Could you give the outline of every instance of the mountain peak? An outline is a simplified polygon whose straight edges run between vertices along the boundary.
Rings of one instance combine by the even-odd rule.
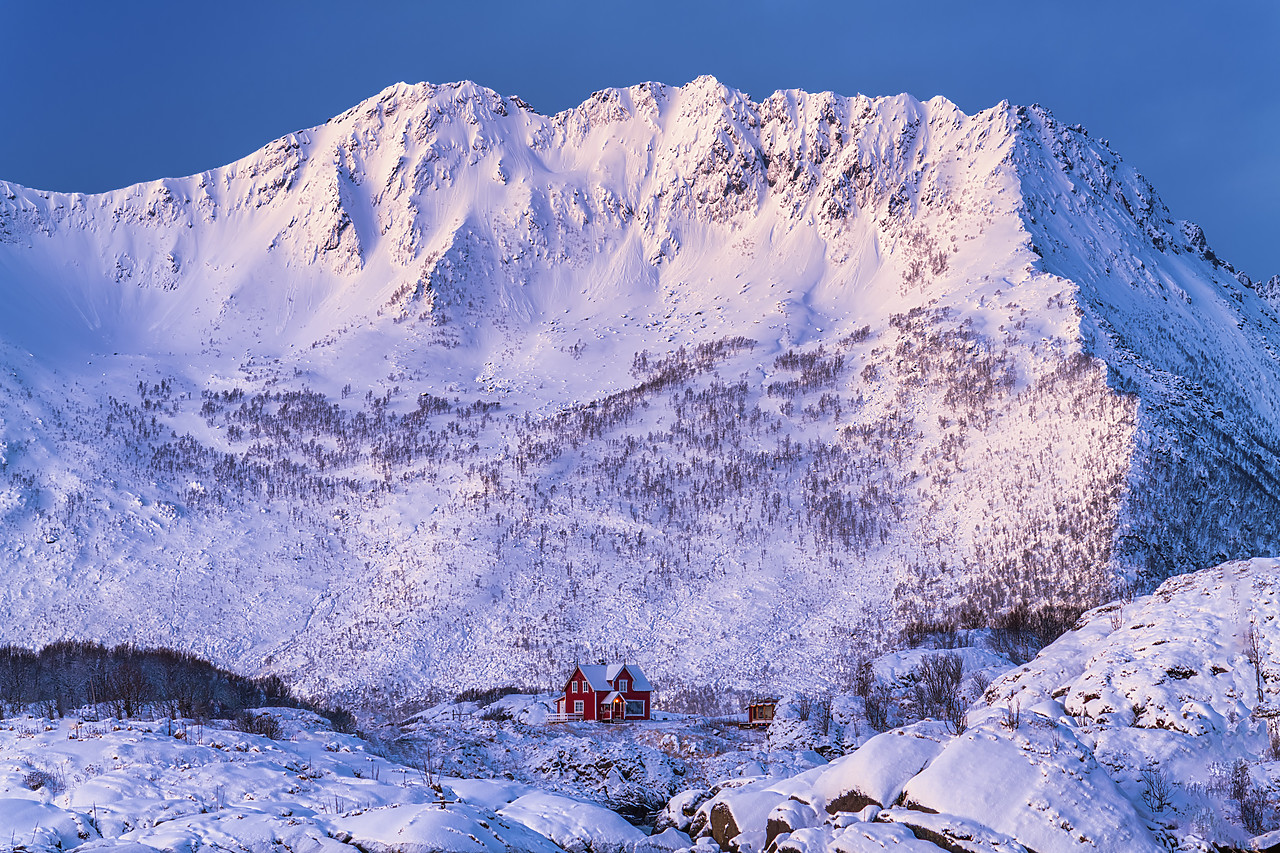
[[[91,600],[82,628],[100,639],[182,643],[249,668],[320,674],[356,691],[385,679],[416,685],[523,679],[589,649],[623,658],[645,648],[659,674],[691,684],[705,665],[731,668],[754,686],[832,671],[885,626],[988,615],[1039,602],[1083,607],[1123,585],[1280,545],[1280,471],[1268,449],[1280,443],[1280,324],[1270,303],[1232,276],[1195,227],[1177,223],[1146,180],[1099,142],[1040,108],[1002,105],[968,116],[948,100],[777,91],[759,103],[707,76],[677,88],[651,83],[605,90],[551,117],[474,83],[394,85],[321,126],[295,132],[224,168],[86,197],[0,185],[0,512],[0,555],[14,563],[0,592],[15,625],[60,627],[50,614]],[[130,598],[134,612],[86,593],[87,566],[127,588],[172,590],[167,601]],[[734,622],[733,637],[707,626],[708,611]]]

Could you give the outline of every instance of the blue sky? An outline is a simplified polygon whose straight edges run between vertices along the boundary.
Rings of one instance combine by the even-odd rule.
[[[1066,123],[1083,123],[1149,177],[1177,217],[1200,221],[1217,252],[1256,278],[1280,273],[1280,8],[1274,0],[1199,2],[1140,0],[972,0],[968,2],[754,2],[454,2],[287,3],[268,0],[191,4],[147,1],[114,3],[0,0],[0,178],[43,189],[99,191],[157,177],[190,174],[227,163],[290,131],[322,122],[393,82],[474,80],[550,113],[577,104],[596,89],[653,79],[678,85],[706,72],[758,99],[779,88],[948,97],[969,113],[1003,100],[1044,104]]]

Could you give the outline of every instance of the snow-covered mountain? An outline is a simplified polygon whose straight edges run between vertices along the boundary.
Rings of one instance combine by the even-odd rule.
[[[1278,547],[1280,423],[1277,286],[1254,286],[1214,255],[1196,225],[1175,221],[1149,184],[1102,142],[1038,109],[1003,104],[969,117],[947,101],[779,92],[759,103],[706,77],[678,89],[652,83],[603,93],[551,118],[474,84],[394,86],[320,127],[294,134],[224,168],[93,196],[39,192],[0,182],[0,546],[3,641],[34,642],[70,635],[188,646],[242,670],[283,672],[309,690],[393,699],[433,686],[556,681],[574,658],[633,658],[668,687],[842,681],[885,626],[946,617],[974,625],[1020,604],[1094,606],[1122,587]]]

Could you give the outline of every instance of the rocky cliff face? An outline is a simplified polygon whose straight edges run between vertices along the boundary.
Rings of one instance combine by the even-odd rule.
[[[744,685],[843,679],[861,647],[909,619],[983,620],[1020,604],[1096,604],[1118,587],[1277,547],[1277,318],[1266,288],[1239,281],[1192,224],[1175,222],[1147,182],[1104,145],[1038,109],[1001,105],[969,117],[945,101],[778,92],[759,104],[705,77],[679,89],[653,84],[600,92],[578,108],[550,117],[473,84],[394,86],[321,127],[299,132],[225,168],[94,196],[51,194],[0,183],[0,342],[0,507],[7,641],[29,642],[69,635],[182,644],[246,670],[286,672],[317,692],[409,693],[424,687],[554,679],[573,658],[624,654],[672,685],[728,679]]]

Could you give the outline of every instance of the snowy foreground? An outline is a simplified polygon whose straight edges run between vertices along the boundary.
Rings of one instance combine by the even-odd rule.
[[[169,723],[52,721],[28,718],[6,721],[0,735],[0,844],[35,850],[129,848],[132,853],[149,850],[195,851],[201,849],[328,851],[354,850],[543,851],[594,849],[668,849],[689,844],[674,831],[651,839],[613,812],[599,806],[538,791],[528,785],[500,780],[437,779],[425,771],[394,763],[372,753],[362,739],[325,730],[323,721],[307,712],[273,709],[285,731],[278,741],[237,731],[192,726],[175,728]]]
[[[364,739],[332,732],[308,712],[272,710],[283,724],[280,738],[174,723],[12,719],[0,727],[0,844],[32,850],[106,849],[194,851],[202,849],[317,851],[594,851],[727,850],[742,853],[853,853],[865,850],[988,851],[1264,849],[1276,840],[1275,792],[1280,781],[1280,734],[1271,728],[1280,678],[1280,627],[1276,623],[1280,560],[1259,558],[1172,579],[1150,596],[1099,608],[1025,666],[1005,665],[960,722],[917,721],[878,734],[867,726],[868,701],[852,694],[836,698],[825,732],[796,718],[797,703],[785,704],[769,733],[740,732],[723,721],[675,718],[630,727],[550,726],[540,722],[547,698],[506,697],[481,716],[458,717],[459,707],[433,709],[402,726],[419,759],[411,767],[384,759]],[[874,668],[895,721],[909,708],[919,670],[912,663],[940,653],[917,649],[881,659]],[[651,835],[600,804],[631,785],[660,792],[668,799]],[[964,664],[966,690],[985,682],[999,662],[979,635],[974,645],[952,651]]]

